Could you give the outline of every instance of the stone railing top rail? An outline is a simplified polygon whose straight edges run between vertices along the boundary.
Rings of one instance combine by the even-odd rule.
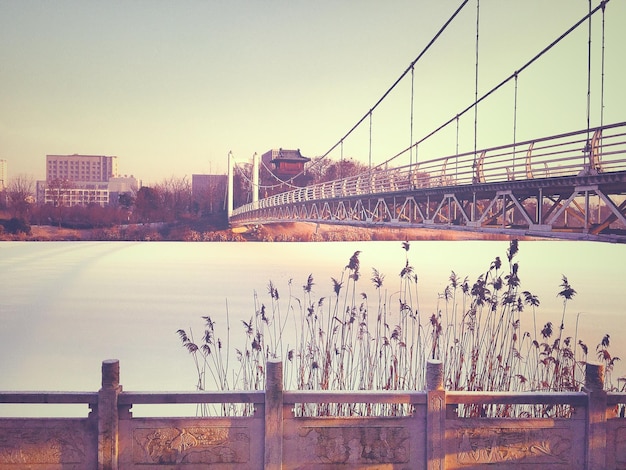
[[[283,394],[283,401],[285,404],[308,403],[378,403],[401,404],[409,403],[414,404],[425,404],[427,397],[427,391],[380,390],[378,391],[340,391],[318,390],[299,390],[297,391],[285,391]]]
[[[395,390],[361,391],[298,390],[282,392],[284,404],[309,403],[400,403],[422,404],[426,402],[427,392]],[[121,392],[118,401],[121,405],[142,404],[185,404],[208,403],[248,403],[261,404],[265,402],[265,390],[257,391],[234,391],[156,392]],[[586,402],[586,394],[582,392],[505,392],[483,391],[446,391],[446,404],[567,404],[583,406]],[[0,404],[94,404],[98,401],[98,392],[0,391]],[[626,392],[607,392],[607,404],[612,405],[626,403]]]
[[[55,392],[43,391],[39,392],[35,391],[0,391],[0,403],[23,404],[96,404],[98,401],[98,392]]]
[[[450,391],[446,393],[446,403],[450,404],[554,404],[585,405],[587,401],[587,395],[583,392],[510,392],[480,391]]]
[[[123,405],[140,404],[169,404],[224,403],[234,404],[247,403],[261,404],[265,402],[265,391],[207,391],[185,392],[122,392],[119,396],[118,402]]]

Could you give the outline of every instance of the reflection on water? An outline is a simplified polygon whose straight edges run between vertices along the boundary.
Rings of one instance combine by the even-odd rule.
[[[176,336],[177,329],[202,328],[201,316],[210,315],[217,323],[217,330],[226,331],[226,312],[229,316],[231,344],[235,344],[243,334],[240,323],[254,315],[254,292],[266,303],[268,280],[272,280],[283,298],[300,295],[309,274],[314,274],[314,293],[319,297],[332,294],[331,277],[339,278],[353,252],[360,250],[362,291],[374,292],[370,280],[372,267],[385,275],[384,287],[390,297],[399,288],[399,274],[405,263],[405,252],[398,242],[279,243],[248,243],[4,242],[0,246],[0,313],[3,319],[0,334],[0,390],[99,390],[101,360],[120,358],[121,380],[125,390],[194,390],[196,380],[193,363]],[[523,289],[533,292],[541,301],[538,321],[560,323],[563,302],[557,295],[563,274],[578,292],[567,308],[566,327],[573,330],[578,318],[578,336],[586,341],[591,351],[607,331],[613,339],[612,354],[625,357],[622,289],[626,246],[584,242],[521,242],[518,260]],[[506,259],[507,242],[412,242],[407,255],[418,276],[420,310],[428,315],[436,311],[438,294],[444,290],[452,270],[471,281],[487,269],[496,256]],[[618,362],[617,375],[624,375],[624,366]]]

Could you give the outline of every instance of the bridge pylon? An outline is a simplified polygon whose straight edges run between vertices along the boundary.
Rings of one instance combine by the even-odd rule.
[[[229,220],[231,219],[233,212],[233,186],[234,188],[233,181],[233,160],[232,151],[228,152],[228,157],[227,168],[228,166],[227,175],[227,215]]]

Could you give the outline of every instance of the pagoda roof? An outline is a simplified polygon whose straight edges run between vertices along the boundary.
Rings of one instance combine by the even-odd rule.
[[[312,159],[302,156],[299,149],[295,150],[279,149],[277,154],[271,161],[271,163],[277,163],[282,161],[297,162],[305,163],[310,161]]]

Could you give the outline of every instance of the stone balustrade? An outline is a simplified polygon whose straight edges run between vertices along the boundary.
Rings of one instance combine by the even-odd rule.
[[[266,391],[202,392],[128,392],[121,390],[118,360],[109,360],[102,363],[102,388],[97,392],[0,392],[0,404],[86,404],[92,410],[86,418],[0,418],[0,469],[99,469],[263,469],[440,469],[509,468],[514,465],[535,469],[626,469],[626,420],[624,416],[626,393],[608,393],[603,390],[603,367],[587,364],[585,388],[580,392],[455,392],[443,390],[441,362],[427,364],[427,391],[283,391],[282,362],[267,362]],[[227,405],[242,404],[253,410],[244,417],[133,417],[133,405],[169,405],[186,403]],[[404,411],[381,416],[357,411],[381,406]],[[523,412],[517,413],[491,413],[492,409],[511,410],[515,408],[551,411],[547,414]],[[327,412],[307,416],[307,406]],[[339,416],[331,410],[352,410],[349,416]]]

